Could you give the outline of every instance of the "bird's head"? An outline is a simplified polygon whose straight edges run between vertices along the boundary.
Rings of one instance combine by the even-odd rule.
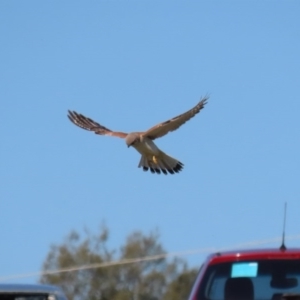
[[[136,133],[130,133],[130,135],[129,133],[125,139],[127,146],[129,147],[135,144],[135,142],[137,142],[139,138],[139,135]]]

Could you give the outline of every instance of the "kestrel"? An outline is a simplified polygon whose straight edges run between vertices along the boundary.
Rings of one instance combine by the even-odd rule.
[[[209,97],[204,97],[196,106],[186,112],[175,117],[169,120],[156,125],[144,132],[138,132],[126,133],[113,131],[86,117],[85,116],[74,111],[69,111],[68,117],[72,123],[86,130],[92,131],[96,134],[124,138],[128,147],[132,146],[141,154],[141,158],[138,167],[142,167],[145,172],[149,170],[153,173],[161,174],[161,172],[165,174],[172,174],[180,172],[183,168],[184,165],[178,160],[166,154],[157,147],[153,141],[155,139],[163,136],[172,131],[177,129],[187,121],[196,115],[203,108]]]

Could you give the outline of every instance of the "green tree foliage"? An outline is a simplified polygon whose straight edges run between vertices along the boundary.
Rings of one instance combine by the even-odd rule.
[[[188,270],[185,262],[180,259],[174,259],[170,261],[163,257],[152,260],[148,260],[132,263],[125,263],[130,259],[140,258],[164,254],[165,251],[159,241],[159,236],[157,232],[153,232],[148,235],[144,235],[140,232],[135,232],[129,235],[124,245],[118,250],[109,250],[107,244],[109,233],[107,227],[102,227],[99,233],[93,235],[86,229],[83,235],[73,230],[61,245],[52,245],[43,265],[43,275],[40,279],[41,282],[61,286],[69,299],[78,300],[171,300],[186,299],[196,274],[194,270]],[[109,266],[103,266],[103,264],[116,261],[126,262]],[[92,267],[95,263],[99,267]]]
[[[198,271],[195,269],[188,270],[186,268],[176,279],[169,284],[166,292],[163,298],[163,300],[178,300],[187,299],[188,296],[192,287],[192,285],[196,277]]]

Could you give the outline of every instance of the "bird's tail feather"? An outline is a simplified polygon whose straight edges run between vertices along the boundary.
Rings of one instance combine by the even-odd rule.
[[[183,168],[183,164],[179,161],[176,159],[169,156],[163,152],[162,152],[157,156],[150,156],[142,155],[138,167],[142,167],[144,171],[148,171],[150,168],[150,172],[160,174],[161,172],[167,175],[168,173],[172,174],[180,172]]]

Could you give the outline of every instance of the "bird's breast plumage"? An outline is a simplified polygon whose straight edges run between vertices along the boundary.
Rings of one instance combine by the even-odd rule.
[[[161,152],[160,151],[159,149],[151,139],[143,137],[140,141],[136,142],[133,146],[137,151],[143,155],[157,155]]]

